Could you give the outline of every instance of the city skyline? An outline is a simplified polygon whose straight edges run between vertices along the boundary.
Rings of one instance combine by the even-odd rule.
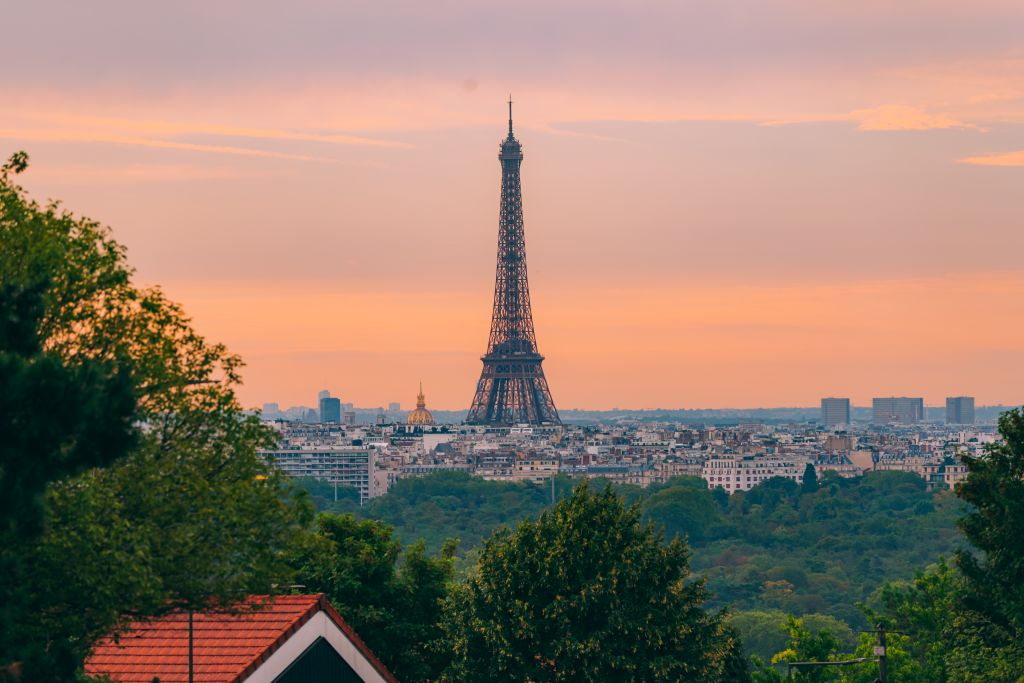
[[[1,86],[0,146],[29,151],[33,163],[19,180],[40,201],[51,197],[113,228],[144,283],[159,284],[194,317],[198,330],[244,357],[242,401],[308,404],[307,387],[330,383],[371,405],[410,400],[421,377],[438,409],[468,407],[486,334],[495,229],[493,146],[500,138],[503,102],[512,89],[530,171],[524,177],[534,311],[548,376],[561,408],[814,406],[822,396],[843,395],[864,406],[873,396],[923,396],[930,406],[966,392],[983,404],[1019,404],[1024,344],[1019,190],[1024,171],[1024,58],[1018,45],[1024,22],[1020,3],[810,3],[796,0],[716,6],[521,3],[514,9],[456,2],[428,8],[344,8],[309,1],[282,12],[258,5],[148,7],[116,2],[48,17],[46,2],[13,6],[10,20],[25,28],[0,46],[0,54],[18,65]],[[514,32],[523,49],[496,52],[491,48]]]

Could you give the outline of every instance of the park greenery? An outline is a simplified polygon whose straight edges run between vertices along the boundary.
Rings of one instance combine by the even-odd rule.
[[[873,659],[877,627],[888,628],[888,680],[894,683],[1024,682],[1024,411],[1011,409],[1000,418],[1001,440],[980,457],[964,457],[970,475],[956,492],[930,492],[915,474],[889,472],[848,479],[807,471],[802,485],[778,478],[732,496],[686,476],[644,489],[559,478],[544,485],[487,481],[456,472],[400,480],[388,494],[359,507],[357,496],[314,481],[289,481],[258,457],[274,435],[243,410],[236,397],[241,360],[196,332],[182,309],[156,289],[135,286],[124,249],[102,225],[29,199],[13,179],[28,163],[19,153],[0,169],[0,570],[0,681],[74,680],[94,643],[131,622],[173,610],[231,606],[248,593],[323,592],[402,681],[695,681],[733,683],[781,681],[791,662]],[[879,677],[879,664],[869,661],[848,666],[797,670],[795,681],[867,683]]]
[[[868,599],[885,580],[910,579],[916,570],[944,556],[951,556],[964,542],[954,523],[962,503],[950,492],[926,492],[924,481],[912,473],[884,472],[857,478],[821,477],[814,491],[783,478],[773,479],[752,490],[728,495],[719,489],[709,491],[702,479],[682,477],[643,489],[631,486],[613,487],[629,502],[638,504],[644,518],[664,529],[667,538],[685,536],[694,550],[693,569],[708,578],[711,606],[740,610],[778,610],[799,615],[819,614],[833,616],[855,629],[867,626],[866,616],[855,605]],[[458,538],[463,553],[477,547],[495,530],[538,515],[550,504],[550,485],[485,481],[462,472],[441,472],[427,477],[400,479],[389,493],[355,510],[358,515],[383,521],[395,528],[397,536],[407,542],[423,539],[430,550],[437,551],[450,538]],[[562,497],[572,490],[573,480],[558,478],[555,497]]]

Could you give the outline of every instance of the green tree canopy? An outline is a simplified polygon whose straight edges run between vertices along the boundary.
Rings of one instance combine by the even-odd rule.
[[[828,630],[824,629],[813,632],[806,626],[803,620],[790,616],[786,620],[786,630],[789,635],[789,644],[787,648],[774,655],[771,661],[771,665],[781,665],[792,662],[820,662],[837,660],[842,650],[842,642]],[[793,680],[808,683],[825,683],[839,680],[841,672],[831,667],[795,668]],[[760,667],[753,679],[759,683],[774,683],[784,679],[777,669],[769,667]]]
[[[18,402],[21,435],[40,434],[51,425],[67,467],[54,467],[43,499],[40,537],[16,554],[32,573],[4,583],[20,599],[4,612],[0,665],[21,661],[25,677],[69,680],[95,640],[131,617],[188,605],[198,608],[235,599],[246,592],[268,593],[287,576],[286,550],[307,522],[306,508],[290,498],[279,476],[261,461],[256,450],[273,439],[256,419],[245,416],[235,396],[240,359],[197,333],[180,307],[166,299],[159,289],[135,287],[123,248],[105,227],[65,211],[55,202],[42,206],[28,198],[6,170],[0,178],[0,271],[3,275],[3,325],[18,345],[30,340],[40,351],[28,364],[51,367],[53,382],[32,384],[50,395],[21,400],[9,390],[29,387],[12,374],[0,394]],[[40,464],[17,438],[3,454],[1,485],[32,499],[39,479],[31,468]],[[141,426],[126,454],[123,434],[126,423]],[[21,155],[4,169],[23,169],[27,160]],[[72,409],[68,405],[77,394],[84,400]],[[62,372],[67,380],[62,391],[56,377]],[[61,418],[52,412],[69,409]]]
[[[523,521],[513,530],[500,530],[484,544],[475,573],[448,601],[443,622],[454,661],[443,679],[455,681],[720,681],[727,662],[734,660],[737,643],[729,637],[721,618],[708,613],[702,607],[706,592],[702,581],[689,581],[689,550],[678,537],[666,544],[652,523],[643,523],[638,506],[627,507],[610,487],[593,494],[585,483],[535,521]]]
[[[965,600],[970,608],[1019,638],[1024,638],[1024,410],[1016,409],[1002,414],[999,420],[1000,441],[987,448],[981,457],[963,456],[969,475],[958,485],[957,494],[971,506],[960,522],[960,527],[967,538],[980,554],[964,551],[957,554],[957,563],[966,580]]]
[[[817,491],[819,487],[816,470],[813,464],[809,462],[805,465],[805,470],[803,474],[801,486],[801,494],[811,494]]]
[[[393,538],[393,528],[382,522],[358,519],[350,514],[337,515],[323,514],[318,517],[317,532],[293,557],[297,580],[307,590],[326,593],[333,604],[372,649],[400,680],[409,682],[435,680],[449,659],[441,649],[429,647],[440,637],[441,604],[452,576],[455,542],[448,543],[437,557],[427,556],[423,542],[419,542],[403,550],[401,544]]]

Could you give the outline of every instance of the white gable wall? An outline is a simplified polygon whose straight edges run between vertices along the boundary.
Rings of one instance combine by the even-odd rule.
[[[365,683],[386,683],[386,681],[367,658],[357,648],[322,609],[312,617],[248,677],[244,679],[246,683],[270,683],[290,665],[311,645],[320,637],[325,638],[360,677]]]

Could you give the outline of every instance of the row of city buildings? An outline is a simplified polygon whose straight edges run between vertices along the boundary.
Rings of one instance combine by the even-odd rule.
[[[460,471],[491,480],[544,483],[556,475],[606,479],[616,483],[646,487],[679,476],[696,476],[727,492],[746,491],[775,476],[801,483],[809,463],[820,478],[825,472],[852,478],[876,470],[901,470],[921,475],[929,488],[951,488],[966,474],[960,459],[963,454],[977,454],[996,438],[994,426],[906,422],[881,425],[845,425],[840,429],[809,423],[784,425],[744,424],[724,427],[663,423],[618,424],[613,426],[546,425],[501,427],[435,424],[420,395],[418,408],[403,422],[355,425],[332,422],[310,424],[281,420],[268,422],[280,433],[277,446],[262,453],[266,458],[291,476],[313,478],[357,489],[361,502],[385,494],[397,480],[443,471]]]

